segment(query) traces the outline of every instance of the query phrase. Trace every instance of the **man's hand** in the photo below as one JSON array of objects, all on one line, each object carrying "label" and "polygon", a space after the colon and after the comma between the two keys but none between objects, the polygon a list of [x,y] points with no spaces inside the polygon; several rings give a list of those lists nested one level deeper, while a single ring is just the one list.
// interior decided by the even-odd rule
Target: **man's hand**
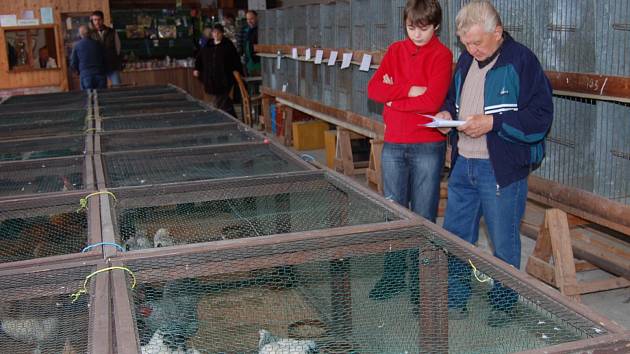
[{"label": "man's hand", "polygon": [[[434,116],[436,117],[445,120],[452,120],[452,118],[451,114],[447,111],[441,111]],[[450,127],[444,127],[442,128],[437,128],[438,131],[445,135],[449,133],[451,129]]]},{"label": "man's hand", "polygon": [[412,86],[409,91],[408,93],[408,97],[412,98],[417,97],[422,95],[426,92],[427,88],[426,87],[418,86]]},{"label": "man's hand", "polygon": [[473,138],[477,138],[484,135],[492,130],[493,124],[493,115],[474,115],[466,118],[466,123],[456,129]]},{"label": "man's hand", "polygon": [[195,77],[199,77],[199,71],[195,70],[193,72],[193,76]]},{"label": "man's hand", "polygon": [[394,85],[394,82],[392,77],[391,77],[387,74],[386,73],[383,77],[383,83],[389,85]]}]

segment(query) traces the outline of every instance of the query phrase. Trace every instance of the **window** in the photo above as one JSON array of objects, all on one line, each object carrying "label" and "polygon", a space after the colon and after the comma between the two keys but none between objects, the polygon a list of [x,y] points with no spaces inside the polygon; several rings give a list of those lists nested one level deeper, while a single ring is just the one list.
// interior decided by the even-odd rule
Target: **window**
[{"label": "window", "polygon": [[59,64],[54,28],[34,28],[31,27],[22,29],[4,29],[9,67],[9,71],[26,71],[57,68]]}]

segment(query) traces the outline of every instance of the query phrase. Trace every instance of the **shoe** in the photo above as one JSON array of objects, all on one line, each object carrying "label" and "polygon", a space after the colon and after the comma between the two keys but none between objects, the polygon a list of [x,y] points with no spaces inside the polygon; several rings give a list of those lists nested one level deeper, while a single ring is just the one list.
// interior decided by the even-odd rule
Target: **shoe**
[{"label": "shoe", "polygon": [[496,309],[492,309],[488,317],[487,322],[488,326],[496,328],[505,326],[509,324],[514,320],[515,316],[515,312],[513,309],[507,310]]},{"label": "shoe", "polygon": [[380,300],[378,301],[386,300],[392,298],[402,292],[406,287],[405,281],[402,279],[389,279],[385,277],[381,278],[370,292],[368,297],[373,300]]},{"label": "shoe", "polygon": [[448,319],[451,320],[463,320],[468,318],[469,317],[469,313],[467,307],[459,307],[457,308],[448,308]]}]

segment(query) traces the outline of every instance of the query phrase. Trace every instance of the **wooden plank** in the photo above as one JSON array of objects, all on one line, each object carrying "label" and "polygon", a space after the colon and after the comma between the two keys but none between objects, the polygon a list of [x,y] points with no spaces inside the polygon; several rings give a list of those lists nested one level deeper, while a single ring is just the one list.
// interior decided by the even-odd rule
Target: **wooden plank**
[{"label": "wooden plank", "polygon": [[561,293],[577,301],[580,301],[579,290],[577,282],[573,253],[571,243],[571,238],[566,213],[558,209],[550,209],[546,211],[545,225],[551,240],[551,248],[553,253],[555,277],[556,286],[560,289]]},{"label": "wooden plank", "polygon": [[418,260],[418,264],[413,266],[419,267],[419,326],[420,332],[418,337],[419,345],[422,352],[435,353],[448,353],[448,347],[448,262],[446,253],[440,249],[423,250],[421,248]]},{"label": "wooden plank", "polygon": [[620,277],[616,277],[612,278],[593,281],[584,282],[580,282],[578,287],[580,294],[584,294],[596,292],[605,291],[621,288],[630,287],[630,280]]},{"label": "wooden plank", "polygon": [[337,139],[336,160],[335,169],[340,172],[348,176],[354,175],[354,164],[351,143],[350,135],[348,130],[343,128],[337,127]]}]

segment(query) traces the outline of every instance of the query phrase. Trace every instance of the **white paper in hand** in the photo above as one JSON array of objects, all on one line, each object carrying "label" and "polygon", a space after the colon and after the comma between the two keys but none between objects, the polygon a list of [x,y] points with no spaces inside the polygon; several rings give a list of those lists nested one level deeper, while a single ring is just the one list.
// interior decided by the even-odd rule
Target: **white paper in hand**
[{"label": "white paper in hand", "polygon": [[350,67],[352,58],[353,57],[353,53],[343,53],[343,57],[341,67],[341,69],[345,69]]},{"label": "white paper in hand", "polygon": [[316,50],[316,54],[314,62],[316,64],[321,64],[323,60],[323,50]]},{"label": "white paper in hand", "polygon": [[338,52],[336,51],[331,51],[330,54],[330,56],[328,60],[328,66],[334,66],[336,62],[338,54]]},{"label": "white paper in hand", "polygon": [[422,114],[420,115],[431,119],[432,119],[432,122],[424,124],[420,124],[417,126],[423,126],[433,128],[454,127],[458,127],[466,123],[464,122],[466,121],[454,120],[446,120],[430,115]]},{"label": "white paper in hand", "polygon": [[305,60],[307,61],[311,59],[311,48],[306,48],[305,53]]}]

